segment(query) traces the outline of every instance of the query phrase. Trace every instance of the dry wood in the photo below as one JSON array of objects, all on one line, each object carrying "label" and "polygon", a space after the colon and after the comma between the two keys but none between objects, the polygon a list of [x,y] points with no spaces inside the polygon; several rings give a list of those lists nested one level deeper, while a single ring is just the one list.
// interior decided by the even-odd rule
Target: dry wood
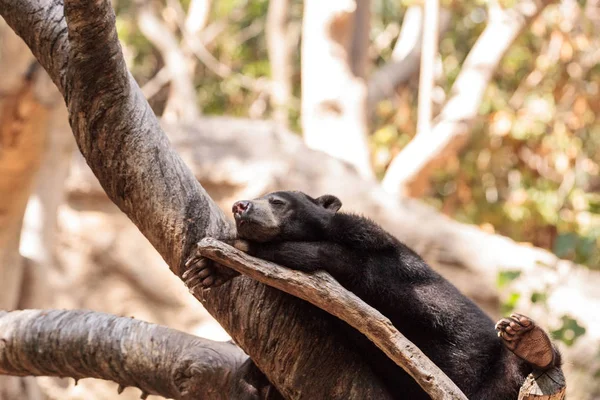
[{"label": "dry wood", "polygon": [[564,400],[566,397],[566,385],[565,378],[560,368],[555,368],[542,373],[538,372],[534,372],[528,376],[525,382],[522,386],[519,395],[518,400]]},{"label": "dry wood", "polygon": [[378,311],[365,303],[356,295],[342,287],[335,279],[325,272],[317,272],[313,274],[307,274],[247,255],[228,245],[212,238],[204,238],[198,245],[198,250],[201,255],[216,261],[258,281],[303,299],[337,317],[343,320],[366,336],[409,374],[434,399],[467,399],[458,387],[410,341],[395,328],[389,320]]}]

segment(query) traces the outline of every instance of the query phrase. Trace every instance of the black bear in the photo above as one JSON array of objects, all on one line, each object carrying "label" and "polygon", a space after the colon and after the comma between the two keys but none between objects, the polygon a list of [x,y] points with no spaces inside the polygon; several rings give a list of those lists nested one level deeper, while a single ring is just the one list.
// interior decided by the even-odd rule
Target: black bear
[{"label": "black bear", "polygon": [[[418,255],[371,220],[354,214],[338,212],[342,204],[337,197],[329,195],[313,198],[299,191],[279,191],[251,201],[237,201],[232,208],[239,238],[234,245],[254,256],[294,269],[309,272],[321,269],[328,272],[345,287],[390,319],[394,326],[416,345],[457,384],[469,399],[494,400],[515,400],[526,376],[535,368],[545,370],[560,364],[560,357],[546,333],[527,317],[516,314],[496,324],[497,335],[492,321],[483,311],[425,263]],[[339,320],[339,326],[365,357],[375,372],[381,377],[394,397],[413,400],[429,398],[413,379],[361,334]],[[187,263],[186,282],[190,288],[218,286],[225,280],[211,261],[194,255]]]}]

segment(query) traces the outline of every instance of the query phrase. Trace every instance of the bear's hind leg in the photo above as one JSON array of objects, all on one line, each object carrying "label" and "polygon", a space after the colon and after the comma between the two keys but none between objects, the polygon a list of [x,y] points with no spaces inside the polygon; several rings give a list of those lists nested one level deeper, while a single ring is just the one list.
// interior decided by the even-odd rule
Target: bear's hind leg
[{"label": "bear's hind leg", "polygon": [[527,362],[535,369],[542,370],[546,370],[560,365],[560,355],[553,345],[547,333],[532,320],[524,315],[512,313],[510,317],[501,319],[496,325],[496,329],[504,345],[517,356]]}]

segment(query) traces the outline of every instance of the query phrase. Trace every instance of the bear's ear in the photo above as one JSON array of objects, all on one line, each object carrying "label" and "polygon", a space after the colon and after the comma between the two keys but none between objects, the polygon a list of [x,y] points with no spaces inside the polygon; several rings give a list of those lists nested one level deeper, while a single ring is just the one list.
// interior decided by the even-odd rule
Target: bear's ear
[{"label": "bear's ear", "polygon": [[325,195],[318,197],[316,200],[319,205],[331,211],[336,212],[341,208],[342,204],[340,200],[335,196],[331,195]]}]

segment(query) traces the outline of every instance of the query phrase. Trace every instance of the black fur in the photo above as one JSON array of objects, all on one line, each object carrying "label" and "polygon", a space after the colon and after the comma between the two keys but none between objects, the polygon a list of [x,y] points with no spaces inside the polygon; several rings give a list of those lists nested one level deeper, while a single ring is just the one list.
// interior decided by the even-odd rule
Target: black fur
[{"label": "black fur", "polygon": [[[414,252],[371,220],[357,215],[336,212],[342,205],[337,198],[328,195],[315,199],[301,192],[275,192],[256,200],[233,205],[239,237],[249,242],[249,254],[295,269],[309,272],[321,269],[327,271],[348,289],[389,318],[397,329],[415,344],[459,386],[469,399],[494,400],[515,400],[523,380],[532,370],[531,366],[506,349],[495,333],[494,324],[477,306],[431,268]],[[429,399],[414,380],[362,335],[339,320],[340,330],[359,348],[378,375],[382,377],[390,390],[398,399]],[[277,229],[261,230],[260,226],[263,219],[276,222]]]}]

